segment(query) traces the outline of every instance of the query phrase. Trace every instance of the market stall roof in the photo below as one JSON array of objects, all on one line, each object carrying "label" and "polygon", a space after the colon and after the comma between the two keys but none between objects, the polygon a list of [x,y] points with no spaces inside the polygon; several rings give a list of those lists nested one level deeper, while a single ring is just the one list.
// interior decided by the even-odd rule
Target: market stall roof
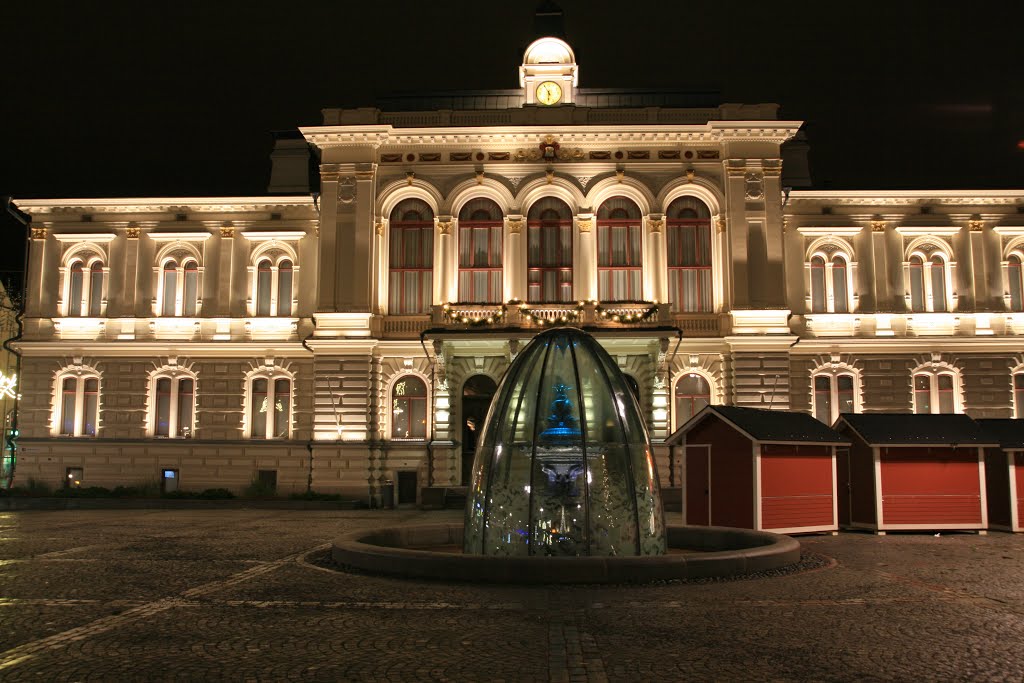
[{"label": "market stall roof", "polygon": [[679,444],[687,433],[713,414],[728,423],[752,440],[767,443],[782,443],[849,444],[850,440],[806,413],[751,408],[735,406],[708,405],[670,436],[665,442],[669,445]]},{"label": "market stall roof", "polygon": [[986,432],[999,442],[1002,449],[1024,449],[1024,419],[1010,419],[982,419],[976,420]]},{"label": "market stall roof", "polygon": [[929,414],[883,413],[859,414],[843,413],[833,426],[840,430],[844,424],[871,446],[913,446],[926,445],[949,446],[996,446],[996,439],[966,414]]}]

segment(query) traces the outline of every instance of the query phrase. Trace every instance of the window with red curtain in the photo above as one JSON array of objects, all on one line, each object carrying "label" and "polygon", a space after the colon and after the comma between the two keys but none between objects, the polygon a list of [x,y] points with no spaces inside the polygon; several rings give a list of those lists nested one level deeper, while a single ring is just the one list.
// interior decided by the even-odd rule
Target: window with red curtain
[{"label": "window with red curtain", "polygon": [[500,303],[502,299],[503,216],[500,208],[492,199],[481,198],[468,201],[459,214],[459,249],[458,300],[462,302],[483,303]]},{"label": "window with red curtain", "polygon": [[539,200],[531,206],[527,219],[528,242],[527,246],[528,300],[533,303],[567,302],[573,300],[573,279],[572,274],[573,252],[573,235],[572,212],[566,203],[550,196]]},{"label": "window with red curtain", "polygon": [[391,213],[389,223],[389,312],[395,315],[428,313],[432,302],[432,286],[434,215],[430,206],[420,199],[408,199],[399,203]]},{"label": "window with red curtain", "polygon": [[708,207],[696,197],[680,197],[672,202],[668,209],[666,232],[669,290],[669,300],[673,312],[710,312],[713,306],[711,246],[711,216]]},{"label": "window with red curtain", "polygon": [[642,299],[642,217],[639,207],[630,199],[623,197],[612,197],[601,204],[597,213],[598,296],[601,301],[637,301]]}]

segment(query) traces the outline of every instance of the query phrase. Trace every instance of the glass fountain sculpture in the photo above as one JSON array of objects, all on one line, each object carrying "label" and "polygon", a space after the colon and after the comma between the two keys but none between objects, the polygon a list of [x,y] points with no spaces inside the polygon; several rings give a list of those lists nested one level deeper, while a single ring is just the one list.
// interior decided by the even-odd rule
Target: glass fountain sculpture
[{"label": "glass fountain sculpture", "polygon": [[628,556],[664,554],[666,546],[663,510],[650,442],[639,406],[622,372],[604,349],[588,334],[575,328],[559,328],[540,333],[514,360],[494,397],[476,450],[466,510],[464,553],[500,556]]}]

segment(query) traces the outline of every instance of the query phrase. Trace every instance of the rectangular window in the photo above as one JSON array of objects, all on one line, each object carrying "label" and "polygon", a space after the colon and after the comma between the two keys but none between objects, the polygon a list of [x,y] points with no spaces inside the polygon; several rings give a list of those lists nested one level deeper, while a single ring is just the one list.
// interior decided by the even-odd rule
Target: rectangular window
[{"label": "rectangular window", "polygon": [[558,221],[542,220],[533,225],[528,225],[528,300],[533,303],[552,303],[572,301],[572,248],[572,226]]},{"label": "rectangular window", "polygon": [[955,403],[954,380],[953,375],[943,374],[938,376],[938,397],[939,413],[948,414],[955,412]]},{"label": "rectangular window", "polygon": [[914,401],[915,413],[922,414],[927,414],[931,413],[931,379],[929,375],[916,375],[914,378]]},{"label": "rectangular window", "polygon": [[99,400],[98,379],[94,378],[87,378],[84,385],[83,434],[95,437],[98,419],[98,408]]},{"label": "rectangular window", "polygon": [[710,312],[712,308],[711,233],[710,225],[670,225],[666,232],[669,284],[669,294],[673,312]]},{"label": "rectangular window", "polygon": [[814,406],[815,418],[826,424],[831,424],[831,377],[827,376],[818,376],[814,378]]},{"label": "rectangular window", "polygon": [[288,431],[290,412],[290,380],[286,379],[276,379],[274,382],[273,411],[274,409],[274,436],[277,438],[287,437]]},{"label": "rectangular window", "polygon": [[252,381],[251,432],[253,438],[266,438],[267,432],[268,390],[268,379],[256,379]]},{"label": "rectangular window", "polygon": [[641,225],[599,225],[597,230],[598,254],[598,280],[599,300],[604,301],[632,301],[642,299]]},{"label": "rectangular window", "polygon": [[459,226],[459,266],[458,299],[463,302],[484,303],[500,303],[502,296],[502,224],[478,225],[468,222]]},{"label": "rectangular window", "polygon": [[191,436],[193,425],[194,387],[194,380],[190,379],[182,379],[179,381],[178,402],[178,436],[186,438]]},{"label": "rectangular window", "polygon": [[61,425],[60,434],[72,436],[75,435],[76,405],[77,407],[77,380],[73,378],[65,378],[62,383],[61,412]]},{"label": "rectangular window", "polygon": [[155,432],[156,436],[170,436],[171,390],[171,380],[168,378],[159,378],[156,383],[156,427]]},{"label": "rectangular window", "polygon": [[392,315],[429,313],[432,296],[433,225],[423,226],[392,226],[390,236],[389,311]]},{"label": "rectangular window", "polygon": [[854,385],[853,377],[848,375],[840,375],[837,379],[837,387],[838,409],[838,413],[855,413],[855,408]]}]

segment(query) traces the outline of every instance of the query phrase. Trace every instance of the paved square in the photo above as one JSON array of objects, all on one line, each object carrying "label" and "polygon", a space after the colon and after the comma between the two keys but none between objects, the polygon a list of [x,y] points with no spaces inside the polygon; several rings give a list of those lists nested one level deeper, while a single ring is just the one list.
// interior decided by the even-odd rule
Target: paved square
[{"label": "paved square", "polygon": [[0,680],[483,680],[707,680],[1024,679],[1024,537],[1008,535],[845,535],[803,538],[807,550],[836,560],[828,569],[769,579],[630,587],[514,587],[407,581],[329,571],[309,563],[306,557],[342,532],[361,527],[460,520],[459,512],[238,510],[204,511],[151,510],[0,513]]}]

